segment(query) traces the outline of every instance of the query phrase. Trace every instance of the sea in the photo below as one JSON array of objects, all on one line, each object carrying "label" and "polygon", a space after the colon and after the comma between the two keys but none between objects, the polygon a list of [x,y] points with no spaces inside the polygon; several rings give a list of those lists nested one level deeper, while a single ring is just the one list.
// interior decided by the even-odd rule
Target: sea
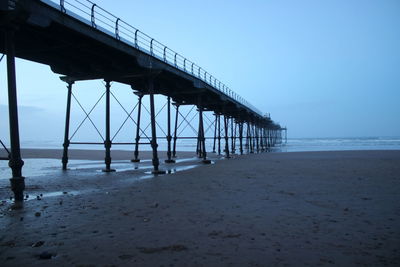
[{"label": "sea", "polygon": [[289,138],[286,143],[280,146],[278,151],[285,152],[317,151],[331,151],[354,150],[400,150],[400,136],[396,137],[365,137],[343,138]]}]

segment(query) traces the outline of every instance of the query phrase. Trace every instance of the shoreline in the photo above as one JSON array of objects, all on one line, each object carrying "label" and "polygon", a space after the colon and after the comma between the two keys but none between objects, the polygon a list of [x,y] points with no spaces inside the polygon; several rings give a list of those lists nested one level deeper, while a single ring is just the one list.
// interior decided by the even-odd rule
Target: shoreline
[{"label": "shoreline", "polygon": [[[21,154],[22,158],[30,158],[28,159],[37,158],[62,159],[63,149],[55,148],[21,148]],[[260,152],[263,153],[324,153],[349,152],[347,153],[356,152],[363,152],[367,153],[372,151],[377,152],[396,151],[400,151],[400,149],[392,148],[394,149],[362,149],[324,150],[307,150],[303,151],[299,150],[287,151],[281,151],[276,147],[268,152]],[[74,160],[74,159],[81,160],[104,160],[104,150],[90,149],[69,149],[68,152],[69,159]],[[133,157],[134,151],[122,150],[114,149],[116,150],[111,150],[112,157],[117,160],[127,160]],[[177,158],[182,157],[191,157],[196,156],[196,152],[184,151],[177,151]],[[139,158],[150,159],[152,156],[152,151],[139,151]],[[157,152],[160,159],[167,158],[167,151],[162,150]],[[207,152],[207,155],[214,155],[218,156],[216,153],[211,152]],[[233,154],[235,156],[243,156],[249,154],[245,152],[243,155]],[[2,151],[1,157],[5,155],[5,151]],[[223,157],[223,153],[219,156]]]}]

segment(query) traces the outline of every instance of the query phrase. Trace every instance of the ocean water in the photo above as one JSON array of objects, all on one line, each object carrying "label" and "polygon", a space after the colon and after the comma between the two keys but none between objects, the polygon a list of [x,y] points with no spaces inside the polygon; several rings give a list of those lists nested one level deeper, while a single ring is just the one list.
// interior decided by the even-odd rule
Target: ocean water
[{"label": "ocean water", "polygon": [[352,150],[400,150],[400,137],[360,137],[358,138],[289,138],[286,144],[280,146],[278,151],[285,152],[315,151],[329,151]]},{"label": "ocean water", "polygon": [[[361,137],[359,138],[288,138],[287,143],[284,143],[275,147],[272,151],[277,152],[290,152],[313,151],[328,151],[351,150],[400,150],[400,137]],[[22,141],[22,148],[62,149],[62,141]],[[196,141],[184,139],[177,142],[177,151],[196,151]],[[104,145],[71,145],[70,149],[89,149],[104,150]],[[113,145],[111,149],[120,150],[127,150],[134,151],[134,146],[132,145]],[[160,151],[167,151],[167,144],[166,140],[160,139],[158,143]],[[206,150],[210,152],[213,150],[213,139],[208,139],[206,143]],[[151,149],[150,145],[141,145],[139,150],[146,151],[152,150]],[[223,151],[225,144],[224,139],[221,139],[221,151]],[[236,143],[236,150],[239,146],[238,140]],[[229,140],[229,146],[231,146],[231,140]]]}]

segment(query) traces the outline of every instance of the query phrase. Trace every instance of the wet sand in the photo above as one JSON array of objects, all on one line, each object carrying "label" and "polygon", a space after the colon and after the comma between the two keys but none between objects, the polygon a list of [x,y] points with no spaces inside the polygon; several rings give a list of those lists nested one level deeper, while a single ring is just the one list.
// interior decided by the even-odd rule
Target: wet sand
[{"label": "wet sand", "polygon": [[[46,158],[61,159],[64,152],[60,149],[22,149],[21,153],[23,158]],[[69,149],[68,155],[69,159],[99,160],[103,160],[105,155],[103,150],[93,150],[73,149]],[[112,150],[112,160],[122,160],[133,159],[134,155],[133,151],[119,150]],[[139,158],[150,159],[152,155],[152,151],[140,151]],[[195,156],[195,153],[191,152],[183,152],[179,151],[178,154],[179,157],[186,157]],[[167,156],[165,151],[159,151],[159,158],[166,158]]]},{"label": "wet sand", "polygon": [[[205,266],[329,266],[334,264],[340,266],[400,266],[400,151],[337,151],[331,152],[269,153],[238,156],[228,160],[217,160],[215,164],[196,167],[173,174],[154,177],[148,175],[143,179],[134,178],[146,175],[142,169],[108,173],[104,173],[91,169],[63,171],[55,169],[49,174],[27,178],[27,192],[30,196],[23,210],[9,210],[10,204],[2,202],[0,218],[0,266],[9,266]],[[0,195],[3,199],[9,196],[8,179],[0,179]]]}]

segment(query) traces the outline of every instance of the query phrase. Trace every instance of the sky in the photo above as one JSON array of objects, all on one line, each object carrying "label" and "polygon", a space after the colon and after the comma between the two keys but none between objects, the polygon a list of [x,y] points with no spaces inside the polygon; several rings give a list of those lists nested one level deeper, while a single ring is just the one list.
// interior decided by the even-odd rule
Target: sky
[{"label": "sky", "polygon": [[[400,0],[256,0],[238,1],[207,0],[201,1],[173,0],[168,1],[126,0],[96,0],[97,4],[201,66],[263,112],[271,114],[272,119],[287,127],[289,138],[400,136]],[[66,95],[65,85],[48,66],[17,59],[17,79],[20,110],[21,138],[26,141],[35,140],[62,141]],[[7,115],[5,59],[0,65],[0,139],[7,140]],[[99,96],[103,87],[102,81],[80,82],[75,87],[81,98],[88,105],[96,101],[95,96]],[[125,95],[129,91],[125,85],[113,84],[113,88]],[[127,94],[122,103],[132,107],[135,102]],[[115,118],[123,121],[122,110],[115,109]],[[72,113],[79,118],[79,107],[75,106]],[[97,119],[103,118],[100,111]]]}]

